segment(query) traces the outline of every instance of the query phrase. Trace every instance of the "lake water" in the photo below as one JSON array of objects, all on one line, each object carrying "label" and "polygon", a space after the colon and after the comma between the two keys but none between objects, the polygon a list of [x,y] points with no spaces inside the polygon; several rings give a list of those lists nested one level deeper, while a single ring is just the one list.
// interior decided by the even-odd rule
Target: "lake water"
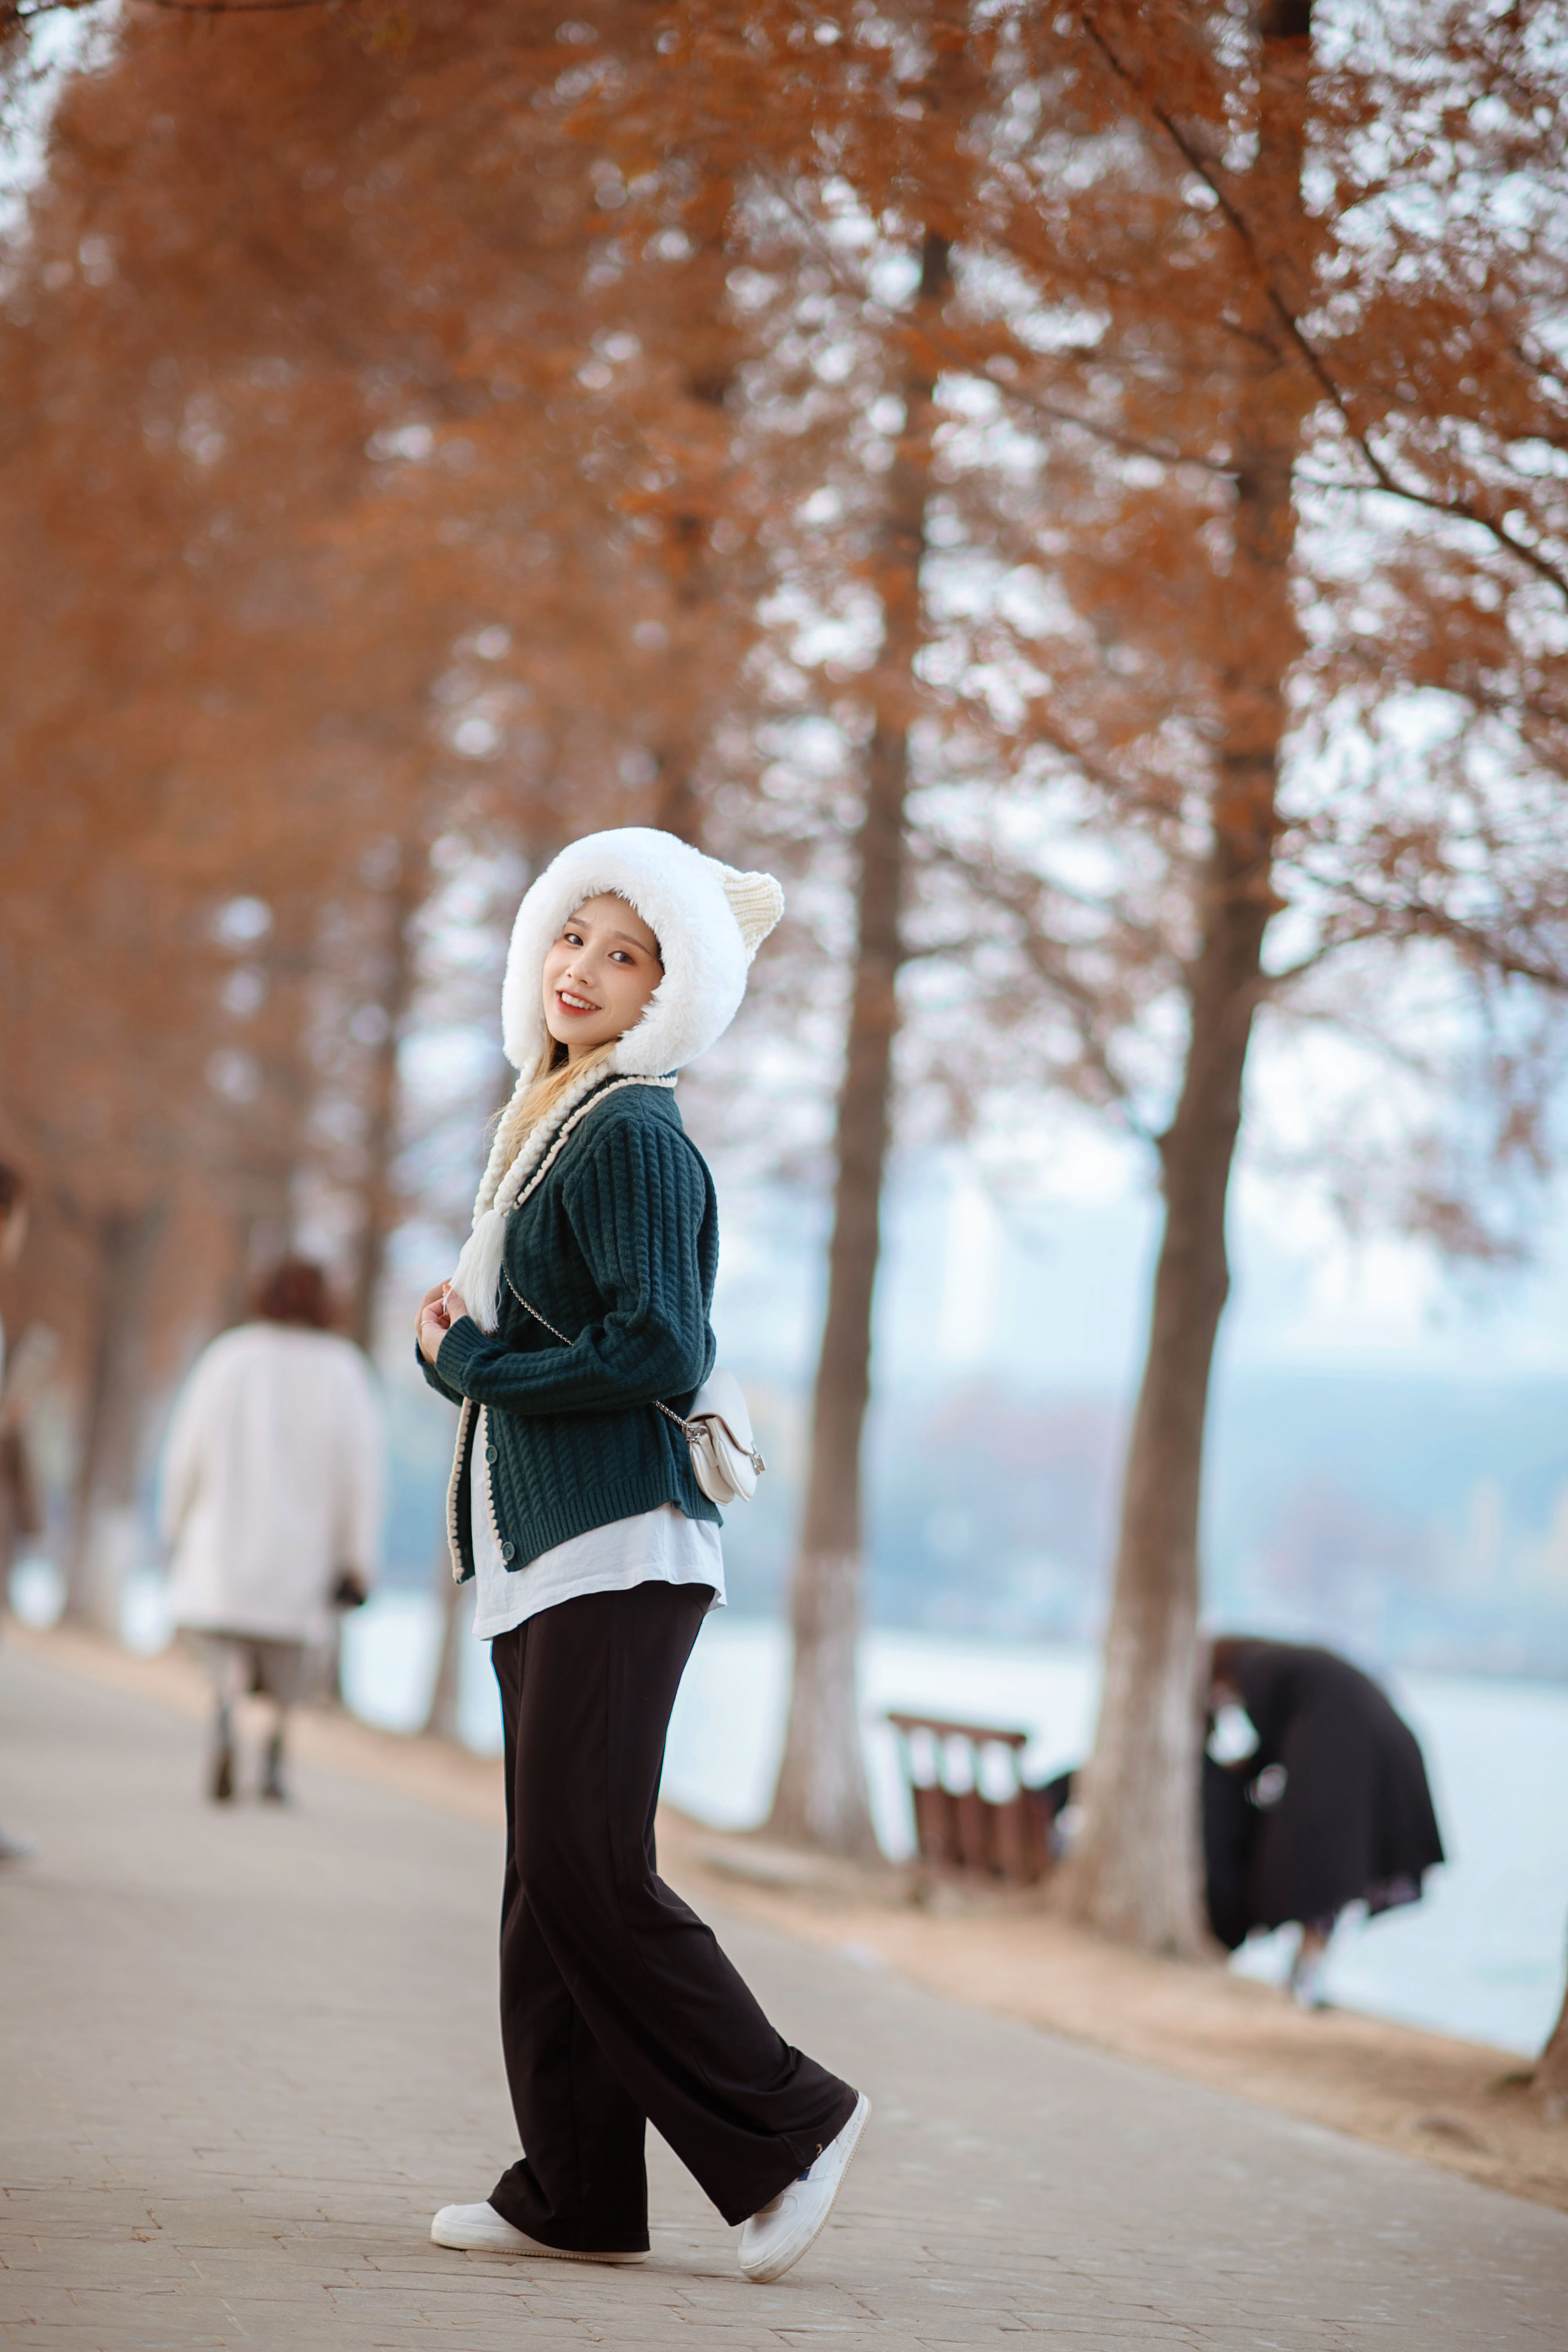
[{"label": "lake water", "polygon": [[[1568,1925],[1568,1687],[1416,1673],[1393,1678],[1393,1696],[1423,1741],[1449,1863],[1429,1876],[1423,1904],[1369,1922],[1348,1916],[1332,1945],[1326,1990],[1335,2003],[1528,2053],[1541,2047],[1562,1997]],[[862,1651],[862,1721],[873,1811],[883,1848],[897,1857],[912,1850],[912,1826],[883,1712],[896,1707],[1029,1729],[1028,1769],[1045,1776],[1083,1759],[1091,1741],[1098,1693],[1098,1662],[1091,1653],[1050,1645],[872,1631]],[[789,1645],[781,1626],[717,1612],[705,1625],[677,1701],[668,1742],[664,1790],[675,1804],[716,1826],[750,1827],[765,1815],[782,1738]],[[434,1672],[438,1609],[432,1595],[392,1590],[345,1622],[344,1696],[364,1720],[409,1730],[422,1720]],[[482,1753],[498,1749],[501,1731],[486,1644],[465,1642],[461,1721],[465,1740]],[[156,1579],[134,1579],[128,1596],[126,1633],[135,1647],[157,1648],[168,1638]],[[1231,1964],[1249,1976],[1279,1982],[1290,1964],[1293,1930],[1250,1942]],[[24,1613],[40,1615],[22,1590],[13,1592]]]},{"label": "lake water", "polygon": [[[1393,1696],[1424,1745],[1449,1863],[1429,1877],[1423,1904],[1369,1922],[1347,1916],[1332,1948],[1326,1990],[1335,2003],[1529,2053],[1542,2045],[1562,1997],[1568,1925],[1568,1690],[1561,1686],[1411,1674],[1394,1678]],[[862,1648],[862,1718],[874,1815],[884,1849],[897,1856],[911,1851],[912,1828],[891,1734],[879,1718],[892,1707],[1029,1728],[1028,1769],[1048,1775],[1082,1759],[1092,1736],[1099,1668],[1093,1654],[1059,1647],[872,1631]],[[676,1704],[667,1750],[664,1792],[685,1810],[720,1827],[750,1827],[765,1815],[782,1738],[789,1646],[781,1626],[716,1613],[705,1625]],[[349,1622],[345,1692],[358,1713],[394,1727],[418,1721],[428,1688],[436,1614],[423,1594],[389,1594]],[[462,1703],[465,1738],[481,1751],[499,1747],[499,1721],[486,1644],[466,1644]],[[1290,1964],[1293,1930],[1251,1941],[1232,1963],[1244,1974],[1278,1982]]]}]

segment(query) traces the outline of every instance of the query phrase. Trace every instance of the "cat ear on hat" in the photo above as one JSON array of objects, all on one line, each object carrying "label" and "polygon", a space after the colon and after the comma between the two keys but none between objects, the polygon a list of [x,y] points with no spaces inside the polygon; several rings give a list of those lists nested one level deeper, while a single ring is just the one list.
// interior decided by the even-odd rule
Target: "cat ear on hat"
[{"label": "cat ear on hat", "polygon": [[743,872],[726,866],[721,868],[723,890],[739,928],[748,964],[753,961],[759,947],[781,918],[785,906],[783,888],[773,876],[759,872]]}]

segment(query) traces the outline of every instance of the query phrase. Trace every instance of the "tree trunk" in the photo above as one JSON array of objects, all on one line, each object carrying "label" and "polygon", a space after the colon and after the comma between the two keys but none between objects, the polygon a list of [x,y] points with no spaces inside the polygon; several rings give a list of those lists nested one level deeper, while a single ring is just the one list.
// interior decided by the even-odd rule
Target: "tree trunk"
[{"label": "tree trunk", "polygon": [[[700,701],[706,653],[718,621],[726,589],[714,576],[707,551],[707,520],[702,515],[679,509],[665,518],[665,559],[672,576],[676,639],[668,659],[677,685],[653,751],[655,772],[653,817],[657,826],[700,849],[703,811],[695,773],[706,740],[706,722]],[[716,397],[722,407],[722,390]]]},{"label": "tree trunk", "polygon": [[423,1736],[455,1741],[460,1738],[461,1665],[462,1651],[466,1636],[462,1601],[469,1588],[459,1585],[453,1578],[446,1543],[443,1540],[436,1591],[441,1606],[441,1638],[436,1672],[425,1717],[421,1728]]},{"label": "tree trunk", "polygon": [[1556,2023],[1542,2051],[1531,2080],[1531,2095],[1545,2122],[1552,2124],[1568,2123],[1568,1992],[1566,1992]]},{"label": "tree trunk", "polygon": [[663,559],[672,593],[674,635],[669,653],[662,718],[652,750],[655,762],[654,824],[700,848],[704,813],[696,772],[710,730],[713,646],[721,640],[735,584],[732,563],[715,560],[711,539],[713,521],[724,509],[725,486],[735,455],[727,406],[742,342],[731,313],[727,280],[733,258],[728,238],[735,187],[728,174],[713,172],[700,150],[685,158],[697,193],[684,215],[696,248],[682,275],[691,323],[682,339],[680,386],[685,405],[678,411],[673,446],[679,454],[679,478],[665,504]]},{"label": "tree trunk", "polygon": [[410,932],[421,901],[424,858],[404,844],[388,905],[389,935],[378,1002],[387,1025],[374,1051],[367,1110],[361,1226],[358,1239],[350,1308],[350,1335],[368,1352],[373,1341],[375,1311],[390,1240],[402,1201],[393,1171],[400,1111],[400,1049],[415,977],[415,953]]},{"label": "tree trunk", "polygon": [[148,1319],[148,1293],[165,1213],[162,1202],[145,1208],[108,1210],[91,1221],[98,1266],[93,1289],[95,1325],[89,1385],[75,1483],[67,1563],[66,1618],[118,1636],[120,1590],[135,1536],[135,1489],[146,1402],[143,1338]]},{"label": "tree trunk", "polygon": [[[1234,450],[1237,478],[1222,703],[1225,730],[1212,794],[1210,844],[1202,877],[1197,954],[1189,969],[1189,1046],[1176,1115],[1159,1147],[1166,1218],[1155,1281],[1149,1343],[1126,1463],[1100,1720],[1083,1790],[1085,1824],[1062,1886],[1066,1907],[1100,1932],[1150,1950],[1193,1956],[1208,1947],[1203,1914],[1199,1780],[1202,1696],[1197,1678],[1201,1483],[1211,1360],[1228,1287],[1225,1205],[1240,1120],[1244,1067],[1260,989],[1264,932],[1277,904],[1271,879],[1287,673],[1299,644],[1290,585],[1293,540],[1292,468],[1313,389],[1255,272],[1232,323],[1248,362],[1237,395]],[[1300,198],[1310,9],[1301,0],[1271,0],[1260,12],[1260,148],[1249,179],[1277,234],[1307,236]]]},{"label": "tree trunk", "polygon": [[267,985],[260,1008],[236,1037],[255,1060],[258,1088],[239,1130],[234,1185],[242,1233],[243,1288],[258,1268],[282,1256],[294,1244],[296,1183],[309,1157],[308,1129],[315,1088],[309,1041],[313,986],[318,970],[317,939],[318,906],[308,893],[279,892],[272,902],[272,930],[248,961],[259,970]]},{"label": "tree trunk", "polygon": [[949,241],[931,232],[925,236],[912,346],[902,382],[905,415],[882,537],[880,578],[885,627],[858,844],[858,949],[835,1135],[837,1168],[826,1310],[814,1391],[807,1494],[790,1591],[793,1675],[785,1746],[768,1825],[776,1833],[849,1855],[875,1853],[861,1742],[855,1678],[863,1570],[861,1457],[869,1382],[873,1306],[880,1241],[880,1211],[888,1145],[906,845],[905,819],[915,661],[921,644],[921,575],[934,418],[935,368],[921,331],[935,320],[950,283]]}]

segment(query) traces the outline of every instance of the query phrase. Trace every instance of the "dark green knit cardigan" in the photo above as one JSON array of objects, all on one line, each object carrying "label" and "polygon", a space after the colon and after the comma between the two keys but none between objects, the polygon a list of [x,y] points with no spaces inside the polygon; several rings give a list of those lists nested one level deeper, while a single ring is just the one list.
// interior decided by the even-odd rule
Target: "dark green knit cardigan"
[{"label": "dark green knit cardigan", "polygon": [[[685,1433],[653,1407],[655,1398],[683,1412],[714,1365],[715,1344],[708,1318],[719,1253],[713,1180],[667,1089],[607,1083],[567,1140],[542,1183],[507,1217],[497,1331],[487,1335],[467,1316],[447,1331],[434,1368],[420,1358],[427,1381],[455,1402],[486,1406],[491,1495],[504,1560],[516,1572],[544,1551],[590,1529],[671,1503],[692,1518],[718,1522],[721,1515],[695,1483]],[[472,1452],[477,1412],[465,1413],[452,1494],[452,1534],[465,1581],[472,1576]],[[563,1345],[519,1304],[513,1287],[572,1344]]]}]

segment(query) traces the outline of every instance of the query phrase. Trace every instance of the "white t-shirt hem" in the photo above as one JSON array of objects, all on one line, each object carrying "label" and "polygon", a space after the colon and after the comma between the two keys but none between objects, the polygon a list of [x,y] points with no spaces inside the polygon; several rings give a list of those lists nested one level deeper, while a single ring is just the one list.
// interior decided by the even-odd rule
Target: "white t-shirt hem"
[{"label": "white t-shirt hem", "polygon": [[649,1581],[706,1585],[713,1591],[709,1609],[727,1605],[719,1528],[710,1522],[690,1519],[672,1503],[589,1530],[553,1548],[515,1570],[503,1561],[488,1509],[486,1415],[481,1413],[474,1442],[471,1521],[476,1590],[473,1632],[477,1638],[491,1640],[559,1603],[591,1592],[625,1591]]}]

